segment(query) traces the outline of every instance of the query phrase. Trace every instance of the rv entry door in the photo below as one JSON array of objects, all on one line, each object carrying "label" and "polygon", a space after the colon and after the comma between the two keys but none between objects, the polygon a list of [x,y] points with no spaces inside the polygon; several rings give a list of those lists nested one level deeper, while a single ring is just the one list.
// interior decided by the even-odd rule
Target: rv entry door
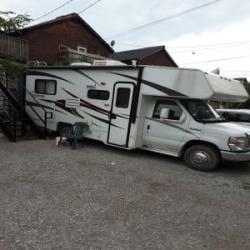
[{"label": "rv entry door", "polygon": [[129,146],[128,145],[129,134],[130,124],[130,117],[132,101],[134,87],[134,83],[130,82],[117,82],[114,86],[112,104],[110,115],[109,130],[107,143],[125,147]]}]

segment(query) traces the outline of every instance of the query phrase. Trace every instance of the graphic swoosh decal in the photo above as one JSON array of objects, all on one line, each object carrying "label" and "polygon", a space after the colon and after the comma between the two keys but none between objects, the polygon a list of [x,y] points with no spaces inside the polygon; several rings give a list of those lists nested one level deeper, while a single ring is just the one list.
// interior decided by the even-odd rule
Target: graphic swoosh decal
[{"label": "graphic swoosh decal", "polygon": [[[98,120],[107,124],[109,124],[109,120],[106,120],[102,118],[95,116],[87,112],[83,112],[94,118]],[[123,129],[123,128],[116,125],[112,123],[111,124],[111,125],[118,128]]]},{"label": "graphic swoosh decal", "polygon": [[37,75],[41,76],[52,77],[57,79],[62,80],[71,84],[75,85],[74,83],[68,80],[58,76],[48,73],[37,71],[35,71],[31,70],[33,71],[28,71],[27,75]]},{"label": "graphic swoosh decal", "polygon": [[[142,79],[142,83],[153,88],[158,90],[170,96],[179,96],[184,97],[187,96],[181,93],[171,89],[157,84],[146,80]],[[113,72],[110,73],[121,76],[137,81],[138,79],[135,77],[119,73]]]},{"label": "graphic swoosh decal", "polygon": [[157,119],[146,117],[146,119],[157,122],[158,123],[164,124],[164,125],[172,127],[180,130],[187,133],[194,135],[196,137],[198,137],[196,134],[188,130],[181,127],[175,125],[171,123],[166,121],[162,121]]},{"label": "graphic swoosh decal", "polygon": [[66,113],[61,111],[45,105],[39,103],[29,102],[31,101],[26,101],[26,105],[35,107],[39,107],[43,109],[45,112],[45,109],[47,109],[58,112],[63,114],[67,114]]},{"label": "graphic swoosh decal", "polygon": [[[78,97],[72,93],[67,90],[63,88],[62,88],[65,92],[72,96],[72,97],[80,99],[80,106],[88,108],[95,111],[106,115],[110,115],[111,113],[111,112],[96,106]],[[128,119],[127,117],[119,114],[113,114],[116,115],[118,117],[125,118],[123,119]]]},{"label": "graphic swoosh decal", "polygon": [[[43,101],[51,103],[55,103],[55,105],[68,112],[73,115],[81,118],[84,119],[84,117],[79,114],[75,108],[71,108],[65,107],[65,100],[60,100],[54,101],[43,99]],[[98,117],[87,112],[83,111],[83,112],[92,117],[104,123],[109,124],[109,120],[106,120],[102,118]],[[111,125],[118,128],[122,129],[124,129],[116,125],[111,123]],[[99,125],[95,124],[94,125],[101,127]]]},{"label": "graphic swoosh decal", "polygon": [[76,69],[72,70],[82,75],[92,81],[99,86],[101,86],[99,83],[89,76],[80,70],[78,69]]},{"label": "graphic swoosh decal", "polygon": [[35,114],[44,125],[45,123],[45,122],[37,112],[32,106],[28,106]]}]

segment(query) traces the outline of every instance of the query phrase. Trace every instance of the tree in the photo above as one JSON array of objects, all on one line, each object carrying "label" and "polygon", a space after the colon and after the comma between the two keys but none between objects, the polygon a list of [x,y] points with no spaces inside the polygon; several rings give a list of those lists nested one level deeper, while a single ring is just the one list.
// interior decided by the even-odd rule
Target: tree
[{"label": "tree", "polygon": [[24,15],[20,14],[16,14],[15,12],[9,11],[3,12],[5,11],[0,11],[0,30],[5,32],[8,33],[15,32],[21,29],[26,25],[32,20],[29,15],[25,14]]}]

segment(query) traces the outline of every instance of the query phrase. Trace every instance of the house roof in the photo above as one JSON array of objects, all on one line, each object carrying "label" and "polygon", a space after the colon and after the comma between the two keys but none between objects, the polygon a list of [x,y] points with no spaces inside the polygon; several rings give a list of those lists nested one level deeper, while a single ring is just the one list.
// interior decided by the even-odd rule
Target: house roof
[{"label": "house roof", "polygon": [[164,51],[166,54],[175,65],[177,66],[177,65],[171,57],[166,50],[164,45],[160,46],[148,47],[137,49],[124,51],[118,52],[113,53],[109,55],[110,58],[121,61],[137,60],[141,60],[154,54],[161,51]]},{"label": "house roof", "polygon": [[72,13],[67,15],[57,17],[57,18],[44,22],[34,25],[26,27],[20,31],[23,32],[27,32],[32,30],[37,29],[41,27],[60,22],[62,22],[66,20],[74,20],[79,22],[93,35],[111,52],[111,53],[115,51],[112,48],[99,34],[86,22],[76,13]]},{"label": "house roof", "polygon": [[244,83],[248,83],[248,82],[247,78],[243,77],[240,77],[236,78],[232,78],[234,79]]}]

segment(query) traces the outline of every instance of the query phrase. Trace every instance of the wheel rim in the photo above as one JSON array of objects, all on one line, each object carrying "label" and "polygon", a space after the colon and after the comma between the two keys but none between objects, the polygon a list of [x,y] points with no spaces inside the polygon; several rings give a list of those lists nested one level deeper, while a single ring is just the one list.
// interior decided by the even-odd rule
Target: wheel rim
[{"label": "wheel rim", "polygon": [[205,165],[209,164],[210,160],[210,157],[208,153],[203,151],[197,151],[191,156],[191,160],[193,164],[198,165]]}]

